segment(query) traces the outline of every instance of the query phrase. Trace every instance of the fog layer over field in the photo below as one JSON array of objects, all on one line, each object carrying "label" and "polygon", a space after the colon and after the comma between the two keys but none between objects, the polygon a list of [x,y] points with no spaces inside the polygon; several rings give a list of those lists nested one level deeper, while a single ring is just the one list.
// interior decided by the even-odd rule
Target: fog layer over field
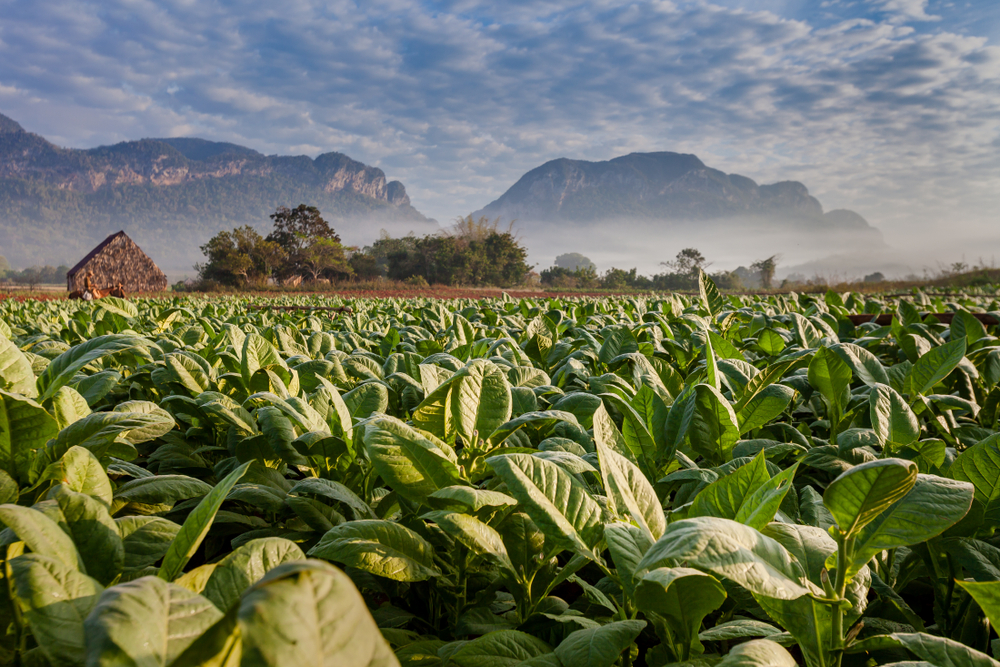
[{"label": "fog layer over field", "polygon": [[916,235],[905,238],[895,235],[885,238],[879,230],[833,231],[817,226],[797,227],[791,223],[728,218],[724,220],[678,222],[674,221],[622,220],[600,223],[558,223],[548,224],[515,222],[514,231],[529,252],[528,262],[539,271],[552,265],[556,256],[568,252],[580,252],[597,264],[599,273],[613,267],[628,270],[635,267],[640,275],[651,275],[667,271],[659,262],[672,260],[682,248],[695,247],[711,262],[710,271],[730,270],[776,254],[780,255],[777,277],[782,278],[794,273],[810,278],[817,276],[829,279],[859,279],[870,273],[881,272],[888,278],[933,274],[956,262],[991,265],[1000,255],[1000,233],[972,238],[960,236],[944,225],[935,235]]}]

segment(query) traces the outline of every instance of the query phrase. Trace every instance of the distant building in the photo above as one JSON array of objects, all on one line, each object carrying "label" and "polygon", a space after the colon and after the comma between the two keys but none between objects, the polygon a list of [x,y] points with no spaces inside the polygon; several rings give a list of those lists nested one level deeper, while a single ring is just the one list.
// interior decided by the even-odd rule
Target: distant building
[{"label": "distant building", "polygon": [[157,266],[123,230],[106,239],[94,249],[67,273],[67,289],[71,292],[84,289],[86,276],[90,273],[92,285],[101,289],[113,287],[121,283],[127,293],[164,291],[168,285],[167,277]]}]

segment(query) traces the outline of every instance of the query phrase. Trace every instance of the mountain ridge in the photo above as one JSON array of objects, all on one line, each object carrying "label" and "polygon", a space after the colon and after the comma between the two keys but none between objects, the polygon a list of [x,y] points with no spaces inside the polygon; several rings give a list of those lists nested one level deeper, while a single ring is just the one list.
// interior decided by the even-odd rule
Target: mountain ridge
[{"label": "mountain ridge", "polygon": [[271,224],[267,216],[279,206],[316,205],[349,244],[374,241],[383,226],[396,233],[437,231],[438,225],[413,208],[402,182],[388,180],[381,169],[363,164],[341,153],[331,152],[316,156],[269,156],[240,145],[195,138],[142,139],[87,149],[60,148],[0,113],[0,252],[25,264],[71,261],[110,233],[123,229],[162,264],[179,269],[201,259],[197,247],[219,230],[247,223],[264,230]]},{"label": "mountain ridge", "polygon": [[748,177],[711,168],[695,155],[662,151],[647,153],[632,153],[604,161],[591,161],[557,158],[527,172],[501,196],[472,215],[530,222],[592,222],[610,219],[675,220],[697,221],[745,216],[852,229],[877,231],[859,214],[842,209],[827,212],[799,181],[785,181],[760,185]]}]

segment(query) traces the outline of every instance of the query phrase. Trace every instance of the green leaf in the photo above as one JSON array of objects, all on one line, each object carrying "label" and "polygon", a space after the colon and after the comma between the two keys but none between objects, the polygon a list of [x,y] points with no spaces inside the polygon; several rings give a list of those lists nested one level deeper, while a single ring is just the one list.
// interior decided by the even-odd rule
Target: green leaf
[{"label": "green leaf", "polygon": [[619,522],[606,524],[604,531],[604,535],[622,587],[628,598],[634,598],[635,587],[639,583],[636,574],[639,563],[651,544],[643,531],[636,526]]},{"label": "green leaf", "polygon": [[966,339],[963,337],[932,349],[920,357],[914,364],[909,374],[909,386],[914,394],[925,394],[929,391],[938,383],[943,380],[955,369],[965,356],[966,350]]},{"label": "green leaf", "polygon": [[50,495],[54,495],[65,518],[69,533],[84,564],[87,573],[104,585],[109,585],[123,571],[125,551],[117,526],[108,511],[107,505],[89,495],[77,492],[61,485],[56,487]]},{"label": "green leaf", "polygon": [[130,503],[134,503],[146,505],[172,505],[179,500],[204,496],[211,492],[212,487],[201,480],[182,475],[161,475],[131,480],[120,486],[114,493],[112,509],[113,513]]},{"label": "green leaf", "polygon": [[152,575],[117,585],[103,591],[84,624],[87,636],[87,665],[169,665],[201,634],[217,622],[222,616],[221,612],[207,599],[182,587]]},{"label": "green leaf", "polygon": [[661,567],[692,567],[709,572],[720,578],[727,578],[756,594],[787,600],[794,599],[812,592],[807,586],[801,566],[781,544],[749,527],[731,520],[714,517],[699,517],[670,523],[663,536],[646,553],[638,567],[639,573]]},{"label": "green leaf", "polygon": [[289,540],[278,537],[268,537],[249,541],[233,551],[215,565],[201,594],[213,603],[219,610],[227,611],[239,600],[244,591],[259,580],[269,571],[286,562],[304,560],[305,555],[297,544]]},{"label": "green leaf", "polygon": [[37,553],[21,555],[10,562],[17,597],[33,636],[48,660],[55,667],[80,665],[85,651],[86,637],[84,621],[96,603],[103,589],[97,581],[56,559]]},{"label": "green leaf", "polygon": [[527,454],[512,454],[488,458],[486,462],[506,484],[511,495],[518,500],[519,506],[553,543],[589,558],[593,558],[592,550],[601,537],[603,520],[601,508],[580,482],[556,464]]},{"label": "green leaf", "polygon": [[111,483],[100,461],[88,450],[77,445],[69,449],[58,461],[48,466],[39,478],[39,482],[46,481],[54,481],[73,491],[86,494],[98,499],[110,508],[113,498],[113,493]]},{"label": "green leaf", "polygon": [[727,594],[721,583],[712,576],[691,568],[681,567],[671,568],[666,567],[655,569],[643,575],[635,590],[636,604],[642,612],[658,614],[668,625],[675,654],[682,659],[687,659],[692,651],[700,654],[702,650],[698,635],[703,619],[725,601]]},{"label": "green leaf", "polygon": [[901,396],[889,386],[884,384],[875,384],[869,395],[871,423],[886,453],[890,453],[917,442],[920,434],[920,426],[916,416]]},{"label": "green leaf", "polygon": [[249,333],[243,341],[240,372],[245,386],[250,388],[252,376],[259,370],[281,369],[287,373],[288,368],[286,363],[277,350],[268,340],[256,333]]},{"label": "green leaf", "polygon": [[753,396],[737,414],[740,435],[761,427],[769,423],[783,413],[795,395],[795,390],[780,384],[773,384],[762,389]]},{"label": "green leaf", "polygon": [[722,477],[701,490],[695,498],[689,513],[690,516],[712,516],[735,520],[744,506],[755,493],[770,480],[766,459],[762,451],[749,463],[738,468],[733,472]]},{"label": "green leaf", "polygon": [[69,383],[81,369],[99,359],[114,355],[126,355],[151,361],[150,349],[155,347],[150,341],[134,335],[110,334],[93,338],[74,347],[52,360],[36,381],[39,392],[39,400],[43,402],[51,398],[59,388]]},{"label": "green leaf", "polygon": [[991,623],[995,628],[1000,621],[1000,581],[973,582],[956,580],[956,583],[964,589],[975,600]]},{"label": "green leaf", "polygon": [[70,536],[66,534],[58,524],[41,511],[34,509],[10,504],[0,505],[0,521],[14,532],[33,553],[50,557],[70,568],[85,572],[84,565]]},{"label": "green leaf", "polygon": [[736,645],[715,667],[796,667],[797,663],[790,653],[779,644],[768,639],[756,639]]},{"label": "green leaf", "polygon": [[33,397],[37,396],[36,380],[31,363],[15,343],[0,335],[0,389],[28,397]]},{"label": "green leaf", "polygon": [[697,452],[717,464],[730,460],[733,447],[739,438],[738,419],[730,403],[719,391],[709,385],[700,384],[695,386],[694,413],[689,432],[692,445]]},{"label": "green leaf", "polygon": [[613,621],[600,627],[578,630],[572,633],[557,646],[554,651],[562,665],[570,665],[574,667],[612,667],[617,661],[622,652],[629,648],[646,625],[645,621],[637,620]]},{"label": "green leaf", "polygon": [[958,456],[947,471],[948,476],[954,479],[972,483],[975,490],[975,502],[980,508],[983,514],[985,523],[990,526],[1000,524],[1000,435],[994,434],[967,449]]},{"label": "green leaf", "polygon": [[451,655],[449,661],[460,667],[516,667],[545,654],[551,654],[552,650],[545,642],[531,635],[515,630],[497,630],[462,644]]},{"label": "green leaf", "polygon": [[56,420],[37,403],[30,399],[0,390],[0,467],[22,484],[29,482],[29,472],[37,450],[43,447],[48,440],[57,436],[59,430]]},{"label": "green leaf", "polygon": [[870,523],[858,533],[854,543],[851,572],[858,570],[880,551],[919,544],[939,535],[964,517],[972,503],[974,491],[970,484],[930,475],[920,474],[905,496],[883,511]]},{"label": "green leaf", "polygon": [[599,361],[604,364],[609,364],[611,360],[623,354],[638,352],[639,348],[637,340],[634,334],[630,328],[623,326],[615,326],[609,330],[599,351],[598,356]]},{"label": "green leaf", "polygon": [[849,398],[849,390],[852,374],[851,367],[845,362],[832,350],[828,348],[820,348],[813,357],[808,368],[808,381],[825,399],[838,416]]},{"label": "green leaf", "polygon": [[599,422],[611,429],[615,428],[602,404],[594,414],[594,432],[602,477],[608,494],[613,506],[620,512],[627,512],[640,528],[646,532],[650,542],[654,541],[662,535],[666,525],[666,521],[662,506],[650,483],[637,466],[615,451],[605,437],[605,430],[598,426]]},{"label": "green leaf", "polygon": [[251,465],[248,461],[228,475],[207,494],[185,520],[180,531],[164,557],[157,576],[166,581],[172,581],[178,577],[209,531],[219,509],[233,487],[246,472]]},{"label": "green leaf", "polygon": [[[272,570],[245,593],[238,608],[239,636],[242,642],[242,662],[234,664],[280,667],[303,667],[307,665],[366,667],[389,667],[395,663],[392,652],[372,618],[363,599],[349,578],[339,570],[319,561],[307,560],[284,564]],[[215,641],[221,655],[231,645],[224,641]],[[176,665],[197,664],[180,658]],[[192,653],[202,647],[192,646]],[[224,640],[231,632],[222,634]]]},{"label": "green leaf", "polygon": [[354,420],[365,419],[376,413],[383,413],[388,409],[389,401],[389,393],[387,387],[379,382],[368,382],[356,387],[343,395],[343,400]]},{"label": "green leaf", "polygon": [[422,581],[441,574],[434,564],[434,548],[418,534],[402,525],[390,521],[374,520],[363,520],[344,523],[329,530],[309,552],[310,556],[333,561],[397,581]]},{"label": "green leaf", "polygon": [[343,484],[330,480],[318,478],[307,478],[295,484],[292,488],[288,490],[288,494],[299,494],[308,493],[321,496],[349,507],[355,519],[375,519],[376,515],[369,505]]},{"label": "green leaf", "polygon": [[475,513],[484,508],[499,508],[516,505],[518,501],[503,493],[464,486],[451,486],[436,491],[428,497],[428,504],[437,509],[445,509],[471,513]]},{"label": "green leaf", "polygon": [[839,476],[827,487],[823,497],[824,503],[834,517],[841,530],[849,536],[855,534],[891,505],[906,495],[917,480],[917,465],[910,461],[888,458],[856,465]]},{"label": "green leaf", "polygon": [[848,647],[846,653],[860,653],[897,648],[905,648],[919,658],[928,662],[937,667],[999,667],[1000,663],[981,653],[956,641],[923,633],[891,633],[867,638]]},{"label": "green leaf", "polygon": [[378,417],[365,424],[363,437],[366,451],[376,471],[392,489],[405,498],[417,503],[424,503],[428,496],[438,490],[462,483],[462,478],[454,460],[454,455],[444,443],[435,442],[417,430],[392,417]]},{"label": "green leaf", "polygon": [[736,515],[735,520],[758,530],[762,530],[772,521],[793,484],[794,477],[798,467],[797,463],[776,475],[758,488],[742,505]]},{"label": "green leaf", "polygon": [[474,517],[465,514],[443,510],[439,510],[425,514],[421,518],[435,522],[443,530],[456,540],[475,553],[489,558],[512,573],[514,569],[501,536],[494,528]]},{"label": "green leaf", "polygon": [[724,298],[718,290],[714,282],[705,272],[699,269],[698,277],[699,291],[702,303],[705,308],[713,317],[717,317],[723,310],[725,303]]},{"label": "green leaf", "polygon": [[125,552],[125,569],[136,570],[150,566],[161,560],[180,531],[181,526],[161,517],[136,516],[119,518],[115,520],[122,539]]},{"label": "green leaf", "polygon": [[74,388],[63,386],[55,393],[51,400],[51,412],[55,417],[60,430],[91,414],[91,410],[85,398]]}]

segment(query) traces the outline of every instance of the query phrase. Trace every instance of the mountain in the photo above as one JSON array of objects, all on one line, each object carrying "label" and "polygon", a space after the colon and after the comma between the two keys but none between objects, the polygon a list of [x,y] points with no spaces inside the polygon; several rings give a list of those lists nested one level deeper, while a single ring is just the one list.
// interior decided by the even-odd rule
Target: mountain
[{"label": "mountain", "polygon": [[73,263],[109,234],[123,229],[164,269],[188,269],[202,258],[198,247],[219,230],[249,223],[263,232],[271,226],[268,217],[278,206],[315,205],[348,244],[362,244],[374,240],[383,228],[393,234],[430,233],[440,228],[412,207],[402,182],[388,181],[382,170],[362,164],[340,153],[325,153],[314,159],[304,156],[266,156],[248,147],[196,138],[144,139],[84,150],[59,148],[40,136],[25,131],[18,122],[0,114],[0,252],[19,266],[64,262]]},{"label": "mountain", "polygon": [[741,216],[787,220],[855,230],[871,228],[863,218],[854,212],[843,210],[824,213],[820,202],[809,194],[806,186],[794,180],[761,186],[746,176],[730,174],[708,167],[695,155],[665,152],[631,154],[602,162],[562,159],[550,161],[528,172],[500,197],[474,214],[511,220],[555,222],[559,221],[586,222],[615,219],[682,220],[708,220]]},{"label": "mountain", "polygon": [[529,261],[544,269],[562,252],[581,252],[596,262],[599,268],[638,266],[640,272],[655,273],[683,247],[697,247],[715,262],[715,267],[732,269],[775,254],[799,263],[836,252],[848,252],[862,244],[868,249],[884,247],[881,233],[856,212],[845,210],[826,211],[802,183],[790,180],[762,186],[744,175],[728,174],[707,166],[695,155],[667,152],[635,153],[600,162],[556,159],[529,171],[497,199],[472,215],[499,218],[506,222],[514,221],[519,236],[531,251]]}]

